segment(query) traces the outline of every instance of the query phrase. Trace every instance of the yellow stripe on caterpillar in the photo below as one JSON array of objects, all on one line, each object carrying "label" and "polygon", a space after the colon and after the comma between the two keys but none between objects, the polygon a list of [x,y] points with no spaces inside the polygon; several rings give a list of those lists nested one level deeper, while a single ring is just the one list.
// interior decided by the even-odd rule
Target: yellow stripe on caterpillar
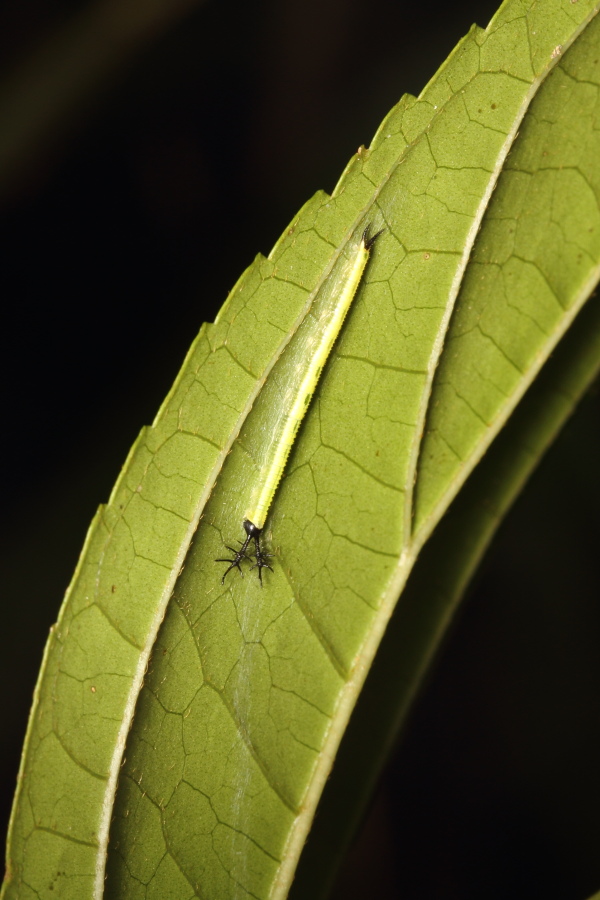
[{"label": "yellow stripe on caterpillar", "polygon": [[238,568],[242,575],[241,560],[249,558],[246,551],[253,540],[256,563],[251,568],[256,568],[262,585],[262,568],[272,569],[267,561],[271,555],[265,552],[260,543],[260,536],[286,466],[288,458],[328,358],[342,328],[345,319],[360,284],[373,246],[383,229],[370,236],[370,225],[365,228],[352,261],[344,270],[339,293],[309,358],[301,372],[297,385],[292,396],[288,413],[279,420],[261,469],[260,476],[245,513],[243,524],[246,536],[239,550],[228,547],[234,554],[233,558],[215,560],[230,564],[222,577],[222,584],[226,576],[233,568]]}]

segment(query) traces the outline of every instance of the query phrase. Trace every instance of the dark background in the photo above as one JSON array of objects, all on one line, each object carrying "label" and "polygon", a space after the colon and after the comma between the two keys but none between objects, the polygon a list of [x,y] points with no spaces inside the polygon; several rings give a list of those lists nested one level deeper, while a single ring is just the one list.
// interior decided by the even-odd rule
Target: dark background
[{"label": "dark background", "polygon": [[[188,9],[116,45],[89,81],[74,67],[65,82],[65,97],[81,84],[81,93],[56,113],[44,92],[22,95],[12,113],[0,96],[0,132],[9,147],[0,176],[0,248],[4,326],[2,332],[3,497],[0,540],[2,721],[0,755],[0,830],[8,818],[28,710],[48,628],[53,623],[93,513],[108,494],[138,430],[151,421],[202,321],[212,319],[239,275],[257,252],[267,253],[298,209],[318,187],[331,191],[348,160],[404,92],[418,93],[473,21],[485,27],[497,4],[465,1],[433,7],[394,0],[265,0],[261,3],[188,0]],[[600,397],[592,392],[541,466],[505,523],[452,632],[335,890],[336,900],[370,897],[433,900],[516,898],[583,899],[600,887],[598,750],[600,734],[600,572],[596,537],[599,504]],[[0,10],[0,75],[9,94],[66,58],[61,42],[87,6],[73,0],[6,0]],[[23,139],[13,137],[10,124],[22,119],[36,125]]]}]

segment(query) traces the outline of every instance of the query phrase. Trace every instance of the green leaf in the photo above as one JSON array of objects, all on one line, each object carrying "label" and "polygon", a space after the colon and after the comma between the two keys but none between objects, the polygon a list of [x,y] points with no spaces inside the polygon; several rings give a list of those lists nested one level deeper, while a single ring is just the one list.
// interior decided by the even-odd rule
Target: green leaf
[{"label": "green leaf", "polygon": [[291,890],[290,899],[327,897],[339,862],[361,820],[385,760],[396,740],[428,668],[467,585],[504,516],[538,462],[600,368],[600,295],[590,300],[506,426],[460,492],[421,553],[387,629],[341,745],[333,773],[325,789],[317,817]]},{"label": "green leaf", "polygon": [[[405,96],[384,121],[372,143],[351,161],[332,196],[317,194],[301,211],[266,260],[260,256],[238,282],[213,326],[204,326],[152,427],[142,431],[109,501],[93,523],[74,579],[48,644],[30,722],[9,839],[8,874],[2,897],[102,897],[123,897],[284,897],[346,724],[401,590],[421,549],[461,486],[498,434],[597,283],[600,256],[598,91],[599,3],[508,0],[485,31],[474,27],[418,99]],[[367,223],[385,224],[364,281],[296,442],[266,530],[276,557],[262,591],[256,577],[229,577],[224,586],[215,559],[239,537],[248,496],[260,475],[256,464],[278,411],[277,379],[303,365],[300,325],[318,317],[338,270]],[[448,603],[441,605],[407,672],[409,698],[447,620]],[[455,596],[449,571],[445,593]]]}]

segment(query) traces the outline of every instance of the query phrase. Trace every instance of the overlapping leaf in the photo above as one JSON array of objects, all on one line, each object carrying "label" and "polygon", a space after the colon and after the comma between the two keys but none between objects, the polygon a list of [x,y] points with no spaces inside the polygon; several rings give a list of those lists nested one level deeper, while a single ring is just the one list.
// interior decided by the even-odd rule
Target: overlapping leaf
[{"label": "overlapping leaf", "polygon": [[[283,897],[356,696],[417,552],[576,314],[597,280],[600,255],[598,96],[600,38],[594,2],[508,0],[485,32],[474,27],[419,98],[404,98],[385,120],[369,148],[353,159],[332,196],[318,195],[303,209],[266,260],[260,256],[237,284],[214,325],[204,326],[153,426],[142,433],[107,506],[97,516],[46,654],[30,727],[11,833],[5,898],[51,895],[78,898],[103,896],[108,832],[107,897]],[[240,536],[245,503],[260,473],[254,463],[273,416],[275,374],[300,365],[299,325],[318,312],[338,268],[370,222],[386,228],[296,445],[267,528],[277,558],[263,590],[255,578],[221,580],[213,559]],[[475,238],[487,211],[486,223],[468,266]]]}]

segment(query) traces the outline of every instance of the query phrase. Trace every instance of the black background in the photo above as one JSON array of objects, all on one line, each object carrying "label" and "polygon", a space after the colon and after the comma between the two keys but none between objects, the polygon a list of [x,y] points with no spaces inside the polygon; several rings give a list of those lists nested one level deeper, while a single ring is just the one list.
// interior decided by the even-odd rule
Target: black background
[{"label": "black background", "polygon": [[[356,147],[368,143],[381,119],[404,92],[418,93],[473,21],[485,27],[496,3],[461,2],[434,7],[391,0],[267,0],[254,4],[207,0],[122,61],[109,77],[29,143],[1,185],[0,238],[3,307],[2,352],[3,481],[0,550],[2,609],[0,688],[2,692],[0,815],[3,829],[8,817],[27,714],[45,640],[72,572],[90,519],[109,492],[139,428],[151,421],[202,321],[212,319],[238,276],[259,250],[266,254],[298,209],[318,187],[331,190]],[[600,887],[599,820],[600,575],[596,534],[599,508],[600,400],[593,391],[539,469],[505,523],[453,630],[335,889],[336,899],[371,896],[420,900],[488,898],[584,898]],[[5,0],[0,12],[0,62],[6,74],[82,7],[82,3]]]}]

